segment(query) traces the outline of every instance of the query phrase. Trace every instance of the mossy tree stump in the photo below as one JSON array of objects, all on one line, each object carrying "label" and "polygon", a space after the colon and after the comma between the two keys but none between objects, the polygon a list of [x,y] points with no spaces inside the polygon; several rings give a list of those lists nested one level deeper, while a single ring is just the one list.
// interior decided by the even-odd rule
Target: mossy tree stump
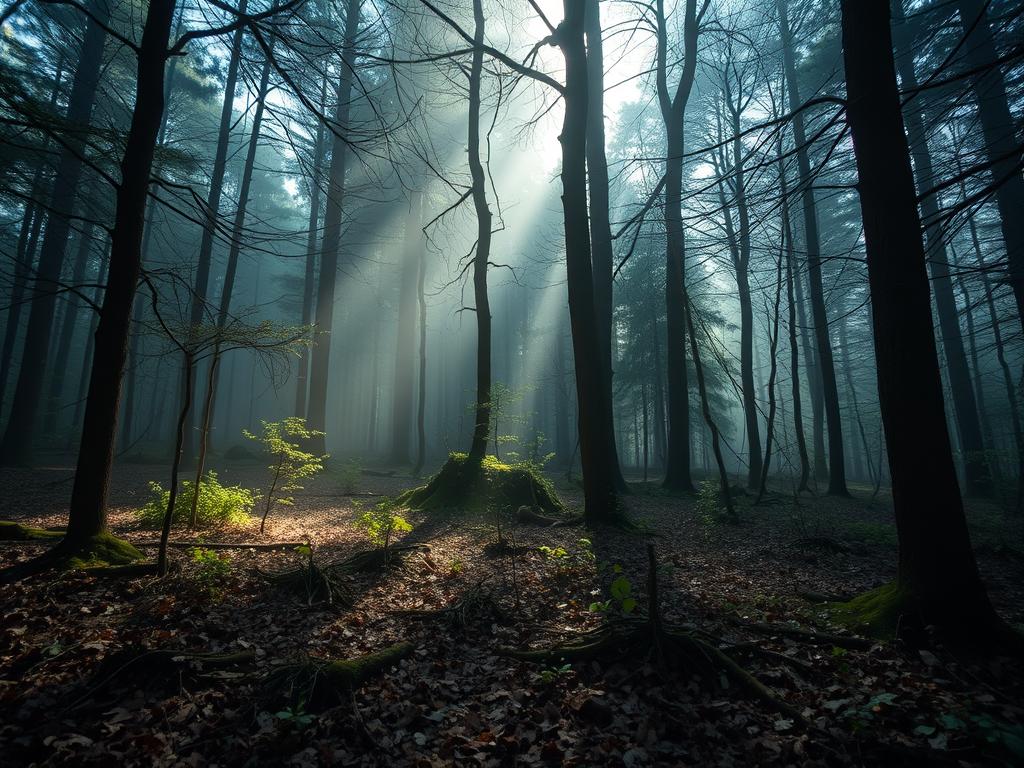
[{"label": "mossy tree stump", "polygon": [[528,463],[505,463],[491,455],[476,463],[463,453],[452,453],[440,471],[430,479],[426,485],[407,491],[396,499],[398,505],[421,511],[459,510],[480,511],[528,506],[540,513],[564,517],[568,513],[550,481],[543,476],[536,466]]}]

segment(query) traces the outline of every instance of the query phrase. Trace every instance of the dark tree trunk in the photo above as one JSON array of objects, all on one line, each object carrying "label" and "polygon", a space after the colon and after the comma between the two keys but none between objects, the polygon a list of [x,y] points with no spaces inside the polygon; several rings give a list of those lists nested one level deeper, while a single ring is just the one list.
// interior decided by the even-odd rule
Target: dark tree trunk
[{"label": "dark tree trunk", "polygon": [[[256,97],[256,105],[239,190],[239,197],[233,222],[227,263],[223,281],[216,325],[221,331],[227,326],[240,253],[246,218],[268,87],[271,63],[269,57],[264,61]],[[211,442],[211,426],[214,414],[219,377],[220,346],[219,341],[215,346],[209,363],[208,382],[209,391],[205,397],[199,429],[201,446],[197,460],[197,487]]]},{"label": "dark tree trunk", "polygon": [[812,443],[814,464],[813,468],[815,480],[824,482],[829,478],[824,439],[824,412],[820,373],[816,363],[814,347],[809,339],[806,305],[801,271],[793,253],[792,273],[795,295],[797,320],[807,375],[808,387],[811,399],[812,419]]},{"label": "dark tree trunk", "polygon": [[[341,69],[336,95],[337,101],[333,132],[331,165],[329,172],[315,316],[316,340],[311,359],[309,400],[307,418],[309,428],[323,432],[326,427],[327,394],[333,324],[333,317],[342,224],[342,203],[345,192],[348,149],[345,138],[348,129],[353,87],[353,73],[356,55],[356,41],[360,22],[361,0],[347,0],[345,35]],[[313,439],[310,451],[318,454],[325,453],[324,437]]]},{"label": "dark tree trunk", "polygon": [[779,161],[779,177],[781,204],[782,234],[785,243],[786,281],[790,359],[791,391],[794,431],[800,462],[800,474],[797,486],[797,493],[808,490],[810,466],[803,421],[802,392],[801,393],[797,319],[798,315],[794,292],[794,280],[795,260],[788,200],[788,188],[784,164],[780,156]]},{"label": "dark tree trunk", "polygon": [[618,513],[618,503],[609,447],[614,439],[611,421],[607,417],[611,407],[607,402],[608,390],[602,385],[603,373],[601,346],[597,331],[587,203],[586,162],[587,99],[588,94],[586,49],[584,43],[584,2],[580,0],[563,0],[564,17],[554,37],[565,58],[564,118],[559,139],[562,149],[561,173],[568,295],[575,366],[578,413],[579,444],[584,486],[584,516],[588,523],[608,521]]},{"label": "dark tree trunk", "polygon": [[[604,124],[604,69],[602,33],[599,0],[586,0],[585,25],[588,77],[587,150],[587,166],[589,185],[591,247],[597,329],[600,341],[604,376],[602,380],[608,412],[603,417],[610,422],[614,420],[612,389],[614,372],[613,365],[613,253],[609,209],[609,187]],[[610,463],[617,489],[622,493],[629,490],[622,475],[616,443],[613,438],[609,447],[611,454]]]},{"label": "dark tree trunk", "polygon": [[[98,311],[90,310],[91,317],[75,401],[76,405],[72,419],[72,428],[69,432],[68,448],[73,447],[77,437],[75,430],[81,422],[86,401],[94,349],[96,331],[100,316]],[[110,243],[108,235],[104,245],[96,277],[97,286],[93,294],[93,305],[97,307],[101,306],[103,298],[109,265]]]},{"label": "dark tree trunk", "polygon": [[889,23],[889,0],[842,0],[843,44],[848,96],[847,114],[856,156],[872,306],[880,408],[887,442],[895,514],[900,545],[897,589],[923,626],[928,624],[969,633],[982,632],[995,618],[977,570],[966,523],[946,424],[939,367],[932,322],[928,278],[914,183],[896,81]]},{"label": "dark tree trunk", "polygon": [[666,311],[668,400],[668,430],[664,487],[685,492],[693,490],[691,475],[689,387],[686,360],[685,251],[681,210],[684,143],[684,123],[686,107],[695,77],[698,28],[695,0],[686,0],[684,11],[684,53],[683,68],[674,92],[670,94],[667,82],[667,21],[663,0],[658,0],[656,8],[657,38],[657,86],[660,109],[665,129],[666,149],[664,214],[666,234]]},{"label": "dark tree trunk", "polygon": [[987,8],[989,3],[982,0],[957,0],[956,4],[966,39],[962,49],[968,68],[975,71],[971,79],[993,180],[1009,268],[1009,282],[1013,292],[1020,321],[1024,327],[1024,194],[1024,178],[1020,166],[1020,147],[1016,137],[1016,127],[1010,111],[1004,75],[996,62],[998,56],[988,18]]},{"label": "dark tree trunk", "polygon": [[417,301],[419,309],[419,362],[417,408],[417,457],[413,473],[418,477],[425,463],[426,442],[425,421],[427,358],[427,308],[425,296],[426,256],[425,249],[421,248],[419,252],[419,264],[417,280]]},{"label": "dark tree trunk", "polygon": [[416,301],[418,274],[421,260],[420,253],[424,246],[420,229],[420,210],[422,202],[422,193],[414,190],[410,197],[409,211],[406,223],[400,274],[397,335],[392,416],[391,462],[397,465],[407,465],[410,460],[410,443],[412,427],[416,317],[417,312]]},{"label": "dark tree trunk", "polygon": [[[301,321],[303,326],[308,326],[313,322],[317,255],[316,250],[321,200],[322,167],[325,147],[325,134],[323,122],[317,119],[316,137],[314,141],[309,185],[310,207],[306,253]],[[306,417],[309,377],[310,350],[304,346],[299,352],[300,356],[296,381],[296,395],[295,416]],[[319,105],[322,111],[326,106],[327,80],[325,76],[322,85]]]},{"label": "dark tree trunk", "polygon": [[[796,113],[792,120],[800,180],[811,304],[817,351],[816,359],[820,377],[825,417],[828,429],[829,494],[847,496],[841,412],[824,295],[820,241],[810,164],[802,113]],[[776,0],[780,19],[784,64],[790,108],[795,111],[801,104],[794,55],[794,47],[787,16],[787,0]]]},{"label": "dark tree trunk", "polygon": [[[920,211],[925,227],[925,240],[942,345],[965,466],[966,494],[974,496],[985,496],[991,493],[992,480],[986,458],[976,400],[963,342],[944,238],[945,234],[936,194],[928,194],[920,199]],[[931,159],[923,117],[917,100],[903,111],[919,193],[930,191],[937,181]],[[901,55],[895,56],[903,91],[916,91],[917,82],[911,45],[903,45]],[[904,0],[893,0],[894,18],[905,27],[902,7]]]},{"label": "dark tree trunk", "polygon": [[57,299],[57,290],[61,277],[74,203],[82,173],[86,131],[89,126],[102,64],[106,35],[104,27],[110,16],[110,3],[97,1],[88,3],[92,16],[87,21],[77,69],[71,88],[65,119],[72,130],[64,137],[48,207],[47,224],[41,246],[23,351],[9,419],[0,447],[0,464],[27,464],[31,462],[32,443],[41,399]]},{"label": "dark tree trunk", "polygon": [[757,499],[759,503],[766,492],[772,452],[773,437],[777,406],[775,387],[778,367],[777,360],[777,353],[780,323],[780,310],[782,290],[782,268],[785,252],[789,246],[787,242],[781,242],[776,269],[776,290],[773,307],[769,345],[770,372],[767,387],[769,409],[766,427],[764,460],[761,469]]},{"label": "dark tree trunk", "polygon": [[476,399],[473,436],[469,456],[472,461],[481,461],[486,453],[491,415],[491,318],[487,287],[487,273],[491,239],[491,216],[486,197],[486,180],[480,154],[480,94],[483,60],[484,18],[481,0],[474,0],[474,47],[469,77],[469,115],[468,154],[472,183],[472,198],[477,219],[477,240],[473,268],[473,279],[477,340],[476,381]]},{"label": "dark tree trunk", "polygon": [[53,362],[54,362],[47,398],[48,402],[43,424],[44,435],[49,438],[55,434],[61,409],[61,402],[67,370],[67,366],[72,340],[77,323],[81,302],[77,291],[84,281],[92,238],[93,224],[88,221],[79,236],[74,263],[72,268],[71,283],[77,289],[68,294]]},{"label": "dark tree trunk", "polygon": [[115,445],[121,387],[129,340],[132,305],[141,268],[141,249],[146,201],[157,136],[164,107],[163,88],[167,49],[175,0],[150,0],[138,55],[136,98],[121,165],[121,181],[117,191],[108,281],[95,338],[95,347],[81,441],[72,494],[67,535],[62,546],[70,552],[106,529],[106,506]]},{"label": "dark tree trunk", "polygon": [[[240,27],[234,34],[231,47],[220,118],[217,142],[210,180],[210,185],[205,208],[205,220],[200,242],[190,314],[190,323],[194,326],[202,323],[207,312],[206,306],[213,249],[230,141],[235,93],[245,27]],[[186,429],[182,450],[185,461],[191,463],[194,457],[193,440],[193,429]],[[239,0],[238,14],[246,13],[248,0]],[[195,380],[188,385],[195,392]],[[196,376],[194,367],[191,376]]]}]

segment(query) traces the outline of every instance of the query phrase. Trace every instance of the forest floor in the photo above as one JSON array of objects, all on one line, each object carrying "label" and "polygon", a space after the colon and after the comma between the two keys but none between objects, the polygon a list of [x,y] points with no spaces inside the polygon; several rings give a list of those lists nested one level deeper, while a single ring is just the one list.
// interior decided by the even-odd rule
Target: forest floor
[{"label": "forest floor", "polygon": [[[626,502],[640,530],[508,527],[516,548],[487,554],[497,535],[494,520],[447,515],[409,515],[414,528],[402,541],[429,544],[394,569],[349,577],[350,605],[314,605],[268,584],[258,572],[302,565],[301,552],[223,549],[227,573],[213,572],[187,549],[172,550],[175,566],[168,578],[101,578],[81,572],[45,575],[0,588],[0,754],[5,765],[356,765],[431,766],[918,765],[1011,765],[1024,763],[1024,679],[1019,664],[1002,658],[962,659],[940,646],[918,653],[893,644],[857,649],[788,635],[792,627],[842,634],[804,593],[852,595],[893,578],[897,542],[886,499],[869,502],[870,489],[855,489],[855,500],[778,498],[758,508],[741,499],[741,524],[727,526],[705,518],[696,497],[666,496],[653,484],[638,484]],[[656,548],[663,620],[695,626],[725,645],[748,644],[743,666],[809,722],[807,726],[751,697],[723,676],[718,687],[663,670],[654,658],[544,665],[509,659],[502,647],[543,647],[600,625],[603,615],[591,609],[619,565],[643,611],[648,542]],[[362,476],[356,496],[343,493],[337,478],[325,474],[299,493],[294,507],[274,510],[261,537],[258,519],[246,527],[202,532],[204,542],[309,541],[319,563],[368,548],[354,522],[358,506],[418,484],[412,477]],[[264,684],[269,672],[302,656],[342,659],[380,650],[400,641],[413,643],[412,655],[349,694],[320,707],[288,699],[288,691]],[[1024,549],[1020,529],[988,505],[971,505],[970,516],[979,561],[992,598],[1007,621],[1024,624]],[[65,523],[71,470],[0,470],[0,518],[56,528]],[[135,542],[153,541],[156,532],[140,529],[134,511],[149,498],[147,480],[165,481],[163,467],[124,464],[115,471],[110,522],[113,532]],[[245,670],[172,655],[189,652],[246,652],[252,656]],[[259,488],[265,477],[261,466],[227,465],[220,481]],[[45,544],[1,542],[0,567],[31,557]],[[157,666],[138,654],[168,649],[174,660]],[[579,492],[558,478],[558,490],[570,505],[579,505]],[[465,613],[410,614],[448,608],[467,598]],[[173,539],[198,538],[176,529]]]}]

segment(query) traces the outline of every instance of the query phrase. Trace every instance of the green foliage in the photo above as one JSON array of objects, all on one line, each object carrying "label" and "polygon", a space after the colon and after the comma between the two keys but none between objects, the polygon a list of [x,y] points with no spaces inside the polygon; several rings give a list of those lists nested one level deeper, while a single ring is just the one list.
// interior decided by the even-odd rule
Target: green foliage
[{"label": "green foliage", "polygon": [[591,603],[589,607],[591,611],[603,613],[618,613],[624,616],[631,615],[638,605],[632,594],[632,585],[630,580],[623,574],[621,565],[616,564],[611,567],[615,577],[609,586],[609,599]]},{"label": "green foliage", "polygon": [[555,682],[560,678],[566,676],[571,673],[572,668],[570,663],[566,663],[560,666],[542,669],[538,674],[538,682],[545,685],[549,685]]},{"label": "green foliage", "polygon": [[543,546],[539,547],[539,551],[546,560],[555,565],[558,575],[567,575],[586,571],[593,567],[596,559],[592,547],[592,543],[589,539],[581,538],[571,550],[560,547],[553,547]]},{"label": "green foliage", "polygon": [[303,488],[300,482],[323,470],[323,462],[328,456],[320,456],[301,449],[300,442],[323,436],[324,432],[308,429],[304,418],[289,417],[279,422],[262,422],[264,432],[260,436],[243,429],[244,436],[260,444],[271,461],[268,467],[271,474],[271,483],[266,493],[264,520],[274,504],[294,505],[293,492]]},{"label": "green foliage", "polygon": [[333,475],[337,482],[341,491],[347,494],[352,494],[358,491],[360,482],[362,475],[362,465],[358,458],[350,458],[338,465],[333,470]]},{"label": "green foliage", "polygon": [[708,525],[717,523],[723,518],[724,512],[721,490],[719,482],[710,480],[704,480],[699,484],[696,510],[701,521]]},{"label": "green foliage", "polygon": [[224,579],[230,572],[230,559],[227,554],[201,548],[194,548],[190,550],[194,566],[194,579],[199,586],[209,597],[214,599],[219,598],[222,593]]},{"label": "green foliage", "polygon": [[[209,471],[200,484],[197,511],[197,526],[243,525],[251,519],[251,513],[256,501],[255,492],[240,486],[222,486],[215,471]],[[150,488],[152,496],[148,503],[137,512],[143,526],[157,528],[162,525],[170,494],[158,482],[150,482]],[[178,523],[187,523],[195,491],[195,482],[185,480],[176,499],[171,522]]]},{"label": "green foliage", "polygon": [[299,731],[304,730],[312,724],[315,719],[315,716],[306,712],[304,702],[300,702],[295,705],[290,706],[276,713],[274,717],[279,720],[282,724]]},{"label": "green foliage", "polygon": [[412,531],[412,525],[400,514],[394,503],[389,500],[384,500],[367,510],[357,517],[356,524],[365,534],[374,546],[387,550],[396,534]]}]

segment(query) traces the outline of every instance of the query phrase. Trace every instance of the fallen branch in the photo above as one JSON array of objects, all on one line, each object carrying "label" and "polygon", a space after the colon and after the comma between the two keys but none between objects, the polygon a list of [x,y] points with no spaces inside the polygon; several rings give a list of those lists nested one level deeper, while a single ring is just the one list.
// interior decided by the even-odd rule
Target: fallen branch
[{"label": "fallen branch", "polygon": [[783,625],[744,621],[736,617],[729,617],[729,621],[736,625],[767,635],[783,635],[818,645],[829,645],[852,650],[868,650],[875,644],[872,640],[860,637],[817,632],[817,631]]}]

